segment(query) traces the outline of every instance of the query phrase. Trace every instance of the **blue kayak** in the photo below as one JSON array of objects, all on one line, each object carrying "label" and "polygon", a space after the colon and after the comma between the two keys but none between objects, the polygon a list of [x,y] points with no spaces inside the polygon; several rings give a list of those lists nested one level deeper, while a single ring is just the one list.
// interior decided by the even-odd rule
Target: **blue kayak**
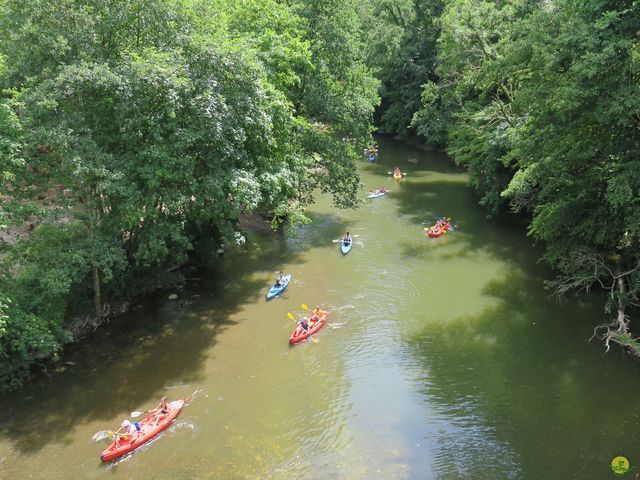
[{"label": "blue kayak", "polygon": [[286,282],[279,286],[277,286],[274,284],[269,291],[266,296],[267,300],[273,298],[281,293],[287,286],[291,278],[291,274],[284,276],[285,281]]},{"label": "blue kayak", "polygon": [[344,242],[344,241],[340,243],[340,247],[343,254],[347,254],[351,249],[353,244],[352,240],[351,242]]}]

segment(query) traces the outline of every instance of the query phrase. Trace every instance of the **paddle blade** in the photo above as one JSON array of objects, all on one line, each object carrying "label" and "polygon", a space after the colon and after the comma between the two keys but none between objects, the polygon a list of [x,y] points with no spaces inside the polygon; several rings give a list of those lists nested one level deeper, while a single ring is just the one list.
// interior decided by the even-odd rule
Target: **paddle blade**
[{"label": "paddle blade", "polygon": [[97,432],[92,436],[93,441],[98,442],[107,439],[113,438],[115,435],[115,433],[111,431],[103,431],[105,430]]},{"label": "paddle blade", "polygon": [[287,315],[291,320],[296,321],[294,316],[290,313],[287,313]]},{"label": "paddle blade", "polygon": [[133,418],[137,418],[138,417],[144,413],[146,412],[138,411],[133,411],[130,416]]},{"label": "paddle blade", "polygon": [[301,304],[301,307],[305,310],[310,310],[310,308],[305,304]]}]

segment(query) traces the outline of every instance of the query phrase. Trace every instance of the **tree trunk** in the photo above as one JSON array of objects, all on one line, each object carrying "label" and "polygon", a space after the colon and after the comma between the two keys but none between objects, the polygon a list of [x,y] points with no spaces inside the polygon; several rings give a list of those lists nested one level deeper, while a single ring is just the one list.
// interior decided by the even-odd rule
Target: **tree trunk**
[{"label": "tree trunk", "polygon": [[618,314],[617,318],[618,326],[618,330],[620,333],[627,334],[628,332],[628,326],[626,318],[625,311],[624,297],[626,293],[626,287],[624,277],[619,277],[617,280],[618,291],[619,295],[617,302],[617,310]]},{"label": "tree trunk", "polygon": [[[91,263],[92,265],[93,282],[94,294],[94,302],[95,314],[98,318],[102,317],[103,310],[102,306],[101,295],[100,281],[98,264],[95,258],[96,253],[94,247],[92,255],[93,258]],[[90,239],[93,245],[94,242],[94,235],[93,226],[90,221],[88,227]]]},{"label": "tree trunk", "polygon": [[102,306],[101,297],[100,282],[98,266],[95,260],[92,264],[93,275],[94,297],[95,315],[100,318],[102,315]]}]

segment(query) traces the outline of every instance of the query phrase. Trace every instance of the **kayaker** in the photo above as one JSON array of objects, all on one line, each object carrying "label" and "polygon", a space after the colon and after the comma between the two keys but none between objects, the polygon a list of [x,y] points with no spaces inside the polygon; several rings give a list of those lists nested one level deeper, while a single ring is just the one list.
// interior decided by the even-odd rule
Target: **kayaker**
[{"label": "kayaker", "polygon": [[309,324],[306,318],[305,318],[299,322],[299,326],[306,332],[308,332],[309,328]]},{"label": "kayaker", "polygon": [[151,410],[151,413],[159,413],[164,415],[165,414],[169,413],[169,408],[167,404],[167,397],[163,396],[160,401],[160,403],[155,409]]},{"label": "kayaker", "polygon": [[281,271],[280,270],[278,278],[276,279],[275,286],[278,287],[282,286],[286,281],[284,273]]},{"label": "kayaker", "polygon": [[317,306],[316,309],[313,310],[313,315],[312,319],[318,320],[319,321],[321,317],[321,315],[325,312],[321,310],[319,306]]},{"label": "kayaker", "polygon": [[352,238],[349,232],[346,232],[346,234],[343,238],[343,243],[346,245],[350,244],[352,242]]},{"label": "kayaker", "polygon": [[125,439],[131,438],[133,442],[136,440],[139,434],[141,427],[138,422],[131,422],[125,419],[123,421],[119,430],[115,432],[116,438],[116,444],[118,444],[120,439]]},{"label": "kayaker", "polygon": [[394,171],[393,175],[395,176],[399,176],[401,175],[401,171],[399,167],[396,167],[394,170]]}]

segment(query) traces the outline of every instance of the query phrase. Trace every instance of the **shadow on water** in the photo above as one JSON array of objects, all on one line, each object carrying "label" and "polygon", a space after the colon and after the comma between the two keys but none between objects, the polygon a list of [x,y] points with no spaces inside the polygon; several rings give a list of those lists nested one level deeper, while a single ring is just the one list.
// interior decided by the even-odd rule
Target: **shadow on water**
[{"label": "shadow on water", "polygon": [[[616,454],[636,451],[640,436],[636,427],[640,414],[640,404],[626,401],[630,392],[640,391],[640,378],[637,365],[615,352],[605,356],[602,344],[586,342],[601,310],[601,299],[573,300],[560,304],[546,296],[539,282],[514,267],[503,280],[489,282],[482,293],[497,302],[477,314],[439,323],[432,318],[422,332],[408,341],[408,351],[422,367],[421,392],[438,413],[430,421],[443,423],[436,436],[424,440],[431,443],[436,454],[435,470],[451,479],[472,478],[476,480],[500,478],[536,479],[545,478],[606,478],[610,473],[609,463]],[[624,412],[615,406],[624,404]]]},{"label": "shadow on water", "polygon": [[[478,204],[478,198],[466,184],[466,177],[460,174],[457,179],[448,179],[444,181],[438,179],[415,182],[404,182],[394,195],[399,204],[398,212],[416,225],[417,234],[424,238],[426,247],[447,245],[438,253],[441,259],[461,259],[475,256],[481,250],[497,259],[513,259],[535,263],[544,254],[543,249],[532,244],[531,239],[523,238],[526,232],[526,228],[520,216],[514,215],[504,215],[494,219],[485,218],[485,211]],[[424,229],[434,224],[437,217],[450,217],[455,228],[439,238],[428,238]],[[401,244],[403,257],[429,255],[429,250],[417,248],[413,243]],[[518,239],[512,242],[505,242],[504,238]]]},{"label": "shadow on water", "polygon": [[[324,233],[316,228],[301,227],[297,236],[255,233],[256,242],[243,248],[231,249],[215,276],[208,274],[188,282],[187,286],[178,290],[180,299],[169,302],[164,296],[146,301],[127,314],[112,321],[93,337],[69,346],[64,353],[65,365],[48,378],[42,374],[22,391],[0,398],[0,436],[10,440],[20,453],[35,453],[51,442],[62,442],[73,434],[74,426],[101,419],[111,419],[120,412],[153,407],[159,397],[176,387],[193,385],[194,390],[203,379],[202,372],[207,353],[216,343],[218,334],[238,323],[231,318],[246,303],[261,298],[274,275],[255,277],[254,272],[279,270],[283,264],[295,262],[306,249],[326,244],[327,236],[343,230],[344,226],[337,217],[314,215],[314,221],[324,225]],[[273,235],[280,239],[273,242]]]},{"label": "shadow on water", "polygon": [[427,150],[422,147],[403,143],[389,138],[381,137],[379,141],[380,153],[378,161],[372,162],[364,161],[367,166],[361,169],[373,173],[380,173],[386,176],[388,171],[392,171],[397,165],[401,168],[403,172],[408,172],[412,176],[414,171],[419,171],[421,175],[430,175],[434,173],[449,174],[456,174],[466,172],[463,168],[459,167],[444,154],[439,152]]}]

